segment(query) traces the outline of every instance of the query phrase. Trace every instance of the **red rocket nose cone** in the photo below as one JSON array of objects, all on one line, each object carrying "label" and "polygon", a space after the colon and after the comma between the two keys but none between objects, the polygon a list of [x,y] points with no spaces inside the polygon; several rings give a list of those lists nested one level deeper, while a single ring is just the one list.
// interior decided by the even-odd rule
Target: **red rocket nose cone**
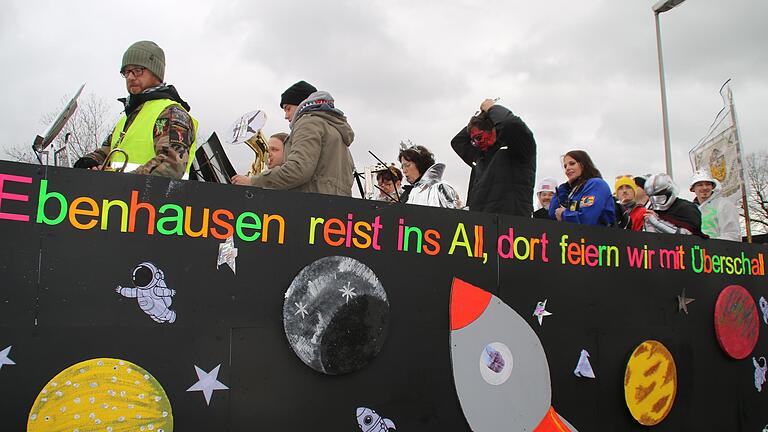
[{"label": "red rocket nose cone", "polygon": [[540,424],[534,430],[534,432],[568,432],[573,431],[576,429],[566,421],[551,407],[550,407],[546,415]]},{"label": "red rocket nose cone", "polygon": [[483,290],[460,279],[454,278],[452,283],[450,305],[450,324],[451,330],[458,330],[470,324],[478,318],[484,312],[490,301],[492,295],[488,292]]}]

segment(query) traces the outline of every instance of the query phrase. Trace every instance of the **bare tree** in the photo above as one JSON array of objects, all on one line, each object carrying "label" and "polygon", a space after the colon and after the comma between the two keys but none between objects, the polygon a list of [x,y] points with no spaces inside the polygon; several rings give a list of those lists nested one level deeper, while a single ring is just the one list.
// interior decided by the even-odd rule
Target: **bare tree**
[{"label": "bare tree", "polygon": [[[98,148],[110,131],[116,114],[103,99],[92,93],[78,99],[77,109],[54,141],[55,147],[59,149],[66,139],[70,164],[74,163],[78,158]],[[36,157],[32,151],[30,146],[18,146],[5,149],[5,154],[9,159],[24,162],[31,162],[36,161]],[[40,123],[43,127],[52,123],[58,115],[60,110],[42,115]],[[70,97],[62,97],[61,108],[69,101]]]},{"label": "bare tree", "polygon": [[752,230],[764,233],[768,232],[768,152],[764,151],[748,153],[745,159],[746,165],[745,169],[747,177],[747,199],[749,208]]},{"label": "bare tree", "polygon": [[16,161],[19,162],[32,163],[36,161],[36,157],[32,151],[30,146],[16,146],[12,147],[8,147],[3,149],[4,154],[8,160]]}]

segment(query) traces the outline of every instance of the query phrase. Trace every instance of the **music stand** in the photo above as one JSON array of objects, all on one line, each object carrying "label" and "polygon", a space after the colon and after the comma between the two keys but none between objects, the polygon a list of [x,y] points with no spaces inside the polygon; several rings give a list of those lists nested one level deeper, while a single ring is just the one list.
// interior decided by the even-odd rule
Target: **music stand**
[{"label": "music stand", "polygon": [[213,182],[225,184],[231,184],[231,178],[237,174],[224,150],[222,145],[215,131],[205,143],[196,150],[190,174],[190,179],[209,182]]},{"label": "music stand", "polygon": [[78,90],[72,99],[68,102],[60,113],[50,126],[44,136],[37,135],[34,140],[32,145],[32,149],[41,165],[43,164],[40,155],[51,144],[61,131],[72,116],[76,111],[78,106],[77,101],[85,85],[84,83]]}]

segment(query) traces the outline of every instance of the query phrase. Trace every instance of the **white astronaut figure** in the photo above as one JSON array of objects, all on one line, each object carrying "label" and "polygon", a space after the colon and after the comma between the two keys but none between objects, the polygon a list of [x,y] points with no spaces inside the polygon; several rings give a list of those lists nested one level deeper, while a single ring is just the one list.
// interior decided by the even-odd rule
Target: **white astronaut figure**
[{"label": "white astronaut figure", "polygon": [[141,309],[155,321],[161,323],[165,322],[172,323],[176,320],[176,313],[169,308],[172,302],[171,297],[175,295],[176,291],[167,287],[164,280],[164,273],[151,262],[143,262],[137,266],[133,271],[132,278],[135,287],[133,288],[118,286],[115,291],[125,297],[132,298],[136,298]]}]

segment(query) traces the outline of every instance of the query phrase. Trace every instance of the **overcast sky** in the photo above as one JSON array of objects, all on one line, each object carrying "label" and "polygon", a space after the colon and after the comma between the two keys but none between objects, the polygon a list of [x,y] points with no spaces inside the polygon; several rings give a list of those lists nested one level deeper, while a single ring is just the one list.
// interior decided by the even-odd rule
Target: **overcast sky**
[{"label": "overcast sky", "polygon": [[[470,170],[450,149],[450,141],[486,97],[501,97],[499,102],[524,119],[534,133],[538,147],[538,178],[552,176],[564,182],[559,157],[570,149],[586,149],[611,185],[616,175],[664,171],[662,119],[652,0],[557,0],[544,2],[441,0],[239,2],[161,1],[4,1],[0,19],[0,64],[3,70],[0,88],[5,99],[0,116],[0,147],[31,144],[33,137],[44,132],[41,115],[61,108],[61,100],[86,82],[85,94],[92,93],[110,103],[127,92],[119,72],[123,51],[136,40],[152,39],[166,51],[166,78],[189,103],[205,134],[215,131],[221,136],[237,117],[250,110],[263,109],[269,117],[265,134],[289,130],[278,101],[284,89],[301,78],[331,93],[357,133],[351,148],[358,170],[375,163],[368,149],[387,161],[395,161],[400,140],[407,139],[430,148],[447,167],[445,178],[465,197]],[[730,77],[745,151],[765,150],[768,131],[764,103],[768,98],[768,25],[768,0],[690,0],[661,16],[661,22],[675,178],[686,193],[691,174],[688,152],[706,132],[723,103],[717,90]],[[240,149],[233,161],[243,172],[253,155]],[[115,100],[112,114],[116,120],[122,107]]]}]

